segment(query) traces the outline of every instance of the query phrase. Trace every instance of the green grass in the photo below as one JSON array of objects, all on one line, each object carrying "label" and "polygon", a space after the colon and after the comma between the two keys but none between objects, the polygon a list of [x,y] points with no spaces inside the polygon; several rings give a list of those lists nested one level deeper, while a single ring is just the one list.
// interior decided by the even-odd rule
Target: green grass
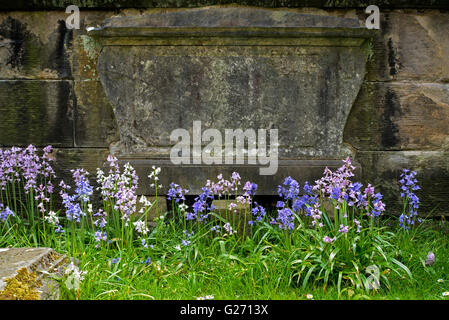
[{"label": "green grass", "polygon": [[[312,294],[315,300],[354,299],[422,300],[433,299],[448,299],[441,294],[449,289],[449,242],[446,222],[426,222],[407,234],[397,228],[392,228],[395,235],[392,243],[400,249],[399,254],[412,273],[413,279],[391,273],[389,277],[390,287],[389,291],[381,282],[381,288],[377,291],[369,291],[343,286],[339,295],[336,284],[331,284],[324,291],[322,285],[309,284],[305,288],[288,282],[288,263],[281,259],[277,260],[257,248],[257,244],[250,240],[237,246],[235,242],[217,237],[208,241],[199,241],[193,236],[191,245],[185,247],[180,244],[182,236],[168,225],[163,231],[164,238],[152,249],[114,250],[89,248],[80,258],[80,269],[88,271],[86,278],[82,283],[79,299],[93,300],[106,299],[195,299],[202,296],[213,295],[215,299],[260,299],[293,300],[306,299],[306,294]],[[434,265],[424,266],[428,251],[434,251],[436,258]],[[120,263],[113,264],[111,259],[121,257]],[[148,266],[143,263],[149,257],[153,261]],[[181,250],[175,249],[179,244]],[[440,284],[439,279],[444,279]]]},{"label": "green grass", "polygon": [[[137,210],[137,173],[128,163],[121,170],[113,156],[108,156],[109,176],[97,170],[97,191],[101,190],[101,201],[94,201],[94,189],[90,184],[85,169],[71,170],[75,187],[71,190],[64,184],[60,184],[63,207],[54,212],[50,185],[45,172],[37,170],[36,180],[42,180],[39,188],[27,188],[28,158],[33,155],[33,166],[46,169],[48,149],[40,159],[32,146],[19,154],[20,148],[3,153],[3,158],[12,156],[22,160],[15,164],[3,160],[6,171],[6,187],[0,191],[0,247],[50,247],[80,263],[76,269],[71,262],[59,280],[63,299],[97,300],[102,299],[192,299],[213,295],[215,299],[305,299],[309,293],[316,299],[448,299],[441,294],[449,290],[449,269],[448,227],[446,221],[433,222],[429,219],[409,230],[398,227],[400,220],[407,225],[418,220],[415,214],[419,201],[412,191],[418,189],[415,172],[403,171],[400,182],[406,190],[401,219],[385,217],[381,193],[376,193],[370,185],[361,193],[361,184],[350,183],[353,168],[348,157],[343,166],[333,173],[326,168],[314,191],[304,185],[304,195],[299,197],[299,184],[289,176],[277,192],[283,201],[277,204],[277,211],[267,212],[255,202],[253,196],[257,186],[247,182],[244,195],[240,198],[236,189],[230,187],[242,178],[234,172],[230,182],[217,175],[219,183],[207,187],[191,207],[196,214],[189,213],[184,195],[187,191],[172,183],[167,194],[172,198],[171,212],[160,212],[157,196],[159,168],[154,167],[149,177],[154,183],[156,201],[140,198],[141,209]],[[245,208],[237,209],[227,205],[224,213],[211,207],[211,199],[235,200]],[[148,231],[148,214],[155,204],[156,227]],[[427,253],[435,252],[436,262],[430,266],[425,265]],[[376,290],[371,289],[378,279],[380,283]],[[349,193],[348,198],[337,194],[341,192]],[[326,208],[326,203],[332,203],[333,208]],[[356,192],[359,204],[354,204]],[[251,226],[248,219],[255,220]]]}]

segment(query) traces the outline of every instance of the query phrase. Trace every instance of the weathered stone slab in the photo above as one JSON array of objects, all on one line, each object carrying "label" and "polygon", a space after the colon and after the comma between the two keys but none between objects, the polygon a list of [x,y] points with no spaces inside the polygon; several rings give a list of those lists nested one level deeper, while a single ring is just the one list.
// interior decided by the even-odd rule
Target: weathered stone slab
[{"label": "weathered stone slab", "polygon": [[84,168],[88,171],[93,175],[95,175],[95,168],[102,168],[105,161],[109,152],[108,149],[102,148],[62,148],[60,149],[55,149],[53,153],[55,154],[55,166],[58,171],[63,171],[70,172],[70,169],[77,168]]},{"label": "weathered stone slab", "polygon": [[[5,299],[28,299],[53,300],[59,298],[59,288],[57,282],[53,279],[46,273],[54,273],[62,276],[62,269],[67,262],[67,258],[63,255],[58,254],[52,248],[0,248],[0,300]],[[21,288],[25,288],[26,293],[25,297],[20,295],[24,293],[15,292],[13,283],[9,280],[14,278],[15,285],[20,285]]]},{"label": "weathered stone slab", "polygon": [[31,144],[38,146],[52,145],[56,147],[73,147],[73,98],[73,87],[71,81],[44,80],[40,81],[29,80],[0,80],[0,145],[7,146],[21,145],[24,146]]},{"label": "weathered stone slab", "polygon": [[375,35],[373,43],[373,51],[374,55],[368,67],[368,77],[369,81],[402,80],[416,80],[428,82],[449,82],[449,76],[449,34],[449,12],[445,11],[429,10],[423,11],[411,10],[404,12],[400,11],[386,12],[381,12],[381,24],[379,32]]},{"label": "weathered stone slab", "polygon": [[447,122],[449,115],[449,84],[409,82],[405,83],[398,82],[390,83],[368,83],[363,86],[351,112],[345,131],[344,141],[359,150],[432,150],[447,149],[449,145],[449,129]]},{"label": "weathered stone slab", "polygon": [[112,108],[104,93],[103,87],[99,81],[75,81],[74,85],[74,89],[77,99],[76,103],[75,130],[75,147],[108,147],[111,143],[119,140],[117,125]]},{"label": "weathered stone slab", "polygon": [[15,79],[19,78],[34,79],[64,79],[71,78],[71,71],[70,54],[72,49],[73,31],[66,28],[65,19],[67,15],[62,11],[60,12],[38,12],[31,14],[23,12],[16,12],[0,13],[0,78],[7,79]]},{"label": "weathered stone slab", "polygon": [[[113,107],[120,133],[120,158],[170,158],[170,147],[176,143],[169,138],[174,129],[184,129],[192,133],[193,121],[201,121],[202,130],[213,128],[223,132],[227,129],[279,129],[279,155],[281,159],[297,161],[288,165],[298,173],[308,171],[309,167],[295,168],[303,163],[297,160],[319,158],[332,165],[332,160],[345,158],[353,152],[342,144],[343,130],[348,115],[364,77],[367,52],[364,47],[372,32],[361,26],[358,19],[323,15],[303,14],[296,12],[231,7],[227,8],[206,8],[191,10],[171,11],[135,16],[115,17],[107,20],[104,26],[88,33],[104,45],[99,57],[98,69],[105,92]],[[168,178],[181,176],[174,171],[181,169],[188,173],[189,185],[199,186],[197,179],[201,176],[216,176],[220,171],[239,170],[254,179],[254,166],[204,166],[190,168],[167,166]],[[307,175],[316,179],[322,175],[323,162],[319,174]]]},{"label": "weathered stone slab", "polygon": [[74,79],[79,80],[99,80],[97,65],[98,56],[102,46],[91,37],[87,35],[87,28],[91,28],[100,24],[107,18],[114,14],[108,11],[90,11],[88,12],[84,12],[80,17],[80,29],[74,30],[73,53],[72,51],[73,61],[73,70],[72,70]]},{"label": "weathered stone slab", "polygon": [[[130,8],[177,8],[196,7],[214,5],[224,5],[235,4],[251,6],[272,7],[309,7],[332,8],[359,8],[363,9],[372,4],[391,9],[396,8],[432,8],[441,9],[448,8],[446,0],[411,0],[407,1],[399,0],[372,0],[368,3],[358,0],[343,0],[339,1],[319,0],[281,0],[277,1],[255,0],[125,0],[121,1],[99,0],[72,0],[71,3],[85,9],[107,9]],[[3,5],[2,9],[7,10],[35,10],[66,9],[67,2],[60,0],[34,0],[32,1],[22,1],[8,2]]]},{"label": "weathered stone slab", "polygon": [[[104,35],[116,34],[118,32],[124,32],[126,28],[144,28],[138,30],[138,34],[145,31],[152,32],[156,32],[156,30],[149,30],[148,27],[163,28],[180,28],[191,27],[199,29],[206,28],[255,28],[260,27],[267,28],[299,28],[303,27],[320,28],[359,28],[360,26],[358,19],[337,17],[326,15],[316,15],[300,13],[295,11],[279,10],[269,10],[253,7],[206,7],[202,8],[183,10],[175,10],[145,14],[141,15],[114,17],[106,19],[103,29]],[[247,32],[251,32],[255,30],[240,30],[234,29],[234,31]],[[220,32],[220,30],[214,30],[214,32]],[[109,28],[120,28],[115,30]]]},{"label": "weathered stone slab", "polygon": [[[278,153],[282,157],[326,156],[342,157],[341,142],[345,121],[356,95],[354,88],[360,85],[363,77],[364,53],[356,50],[320,49],[310,49],[275,46],[268,50],[256,47],[177,47],[106,47],[100,57],[99,66],[104,88],[113,106],[119,128],[123,152],[130,153],[154,151],[159,155],[175,142],[170,142],[170,133],[177,128],[187,129],[192,135],[193,121],[200,120],[204,129],[213,128],[222,131],[226,129],[278,129],[281,148]],[[169,152],[165,151],[165,156],[169,157]]]},{"label": "weathered stone slab", "polygon": [[374,152],[365,151],[357,153],[357,160],[363,165],[363,182],[373,184],[385,197],[387,208],[386,214],[399,214],[402,209],[402,199],[400,198],[399,179],[403,169],[413,170],[417,172],[417,177],[421,190],[415,191],[421,202],[419,211],[419,215],[423,217],[429,216],[449,215],[449,170],[448,151],[406,151]]}]

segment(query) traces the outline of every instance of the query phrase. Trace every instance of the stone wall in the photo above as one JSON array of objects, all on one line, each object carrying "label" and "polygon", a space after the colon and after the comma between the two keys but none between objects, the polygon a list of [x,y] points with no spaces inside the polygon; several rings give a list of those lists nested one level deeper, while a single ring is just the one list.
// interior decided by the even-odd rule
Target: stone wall
[{"label": "stone wall", "polygon": [[[106,18],[174,10],[181,8],[236,4],[244,6],[256,6],[324,15],[358,18],[363,25],[366,18],[365,9],[369,4],[378,4],[381,12],[381,27],[372,41],[372,52],[363,84],[349,116],[344,133],[344,144],[356,153],[356,159],[362,166],[362,180],[372,182],[386,194],[387,204],[392,207],[399,201],[397,179],[402,168],[416,169],[423,190],[418,195],[422,198],[424,213],[449,214],[449,43],[449,5],[444,1],[370,1],[323,1],[319,0],[273,1],[205,1],[195,0],[157,1],[115,1],[99,0],[57,1],[35,0],[10,2],[0,5],[0,147],[33,145],[42,146],[50,144],[56,148],[55,157],[59,177],[70,168],[83,167],[93,173],[95,168],[102,166],[108,153],[118,145],[120,138],[112,107],[107,99],[96,68],[100,47],[87,33],[86,27],[102,25]],[[81,29],[69,31],[65,25],[65,8],[70,4],[80,5],[81,14]]]}]

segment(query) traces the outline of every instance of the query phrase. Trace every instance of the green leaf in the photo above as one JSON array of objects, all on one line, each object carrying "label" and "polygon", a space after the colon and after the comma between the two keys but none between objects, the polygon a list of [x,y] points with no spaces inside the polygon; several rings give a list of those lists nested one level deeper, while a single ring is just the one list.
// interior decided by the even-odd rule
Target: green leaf
[{"label": "green leaf", "polygon": [[388,260],[384,252],[380,246],[378,245],[374,246],[376,247],[383,257],[385,261],[389,261]]},{"label": "green leaf", "polygon": [[243,264],[243,265],[247,265],[246,264],[243,260],[236,256],[228,254],[227,254],[222,255],[228,258],[228,259],[237,261]]},{"label": "green leaf", "polygon": [[303,281],[302,288],[304,289],[306,286],[309,278],[316,267],[316,265],[313,265],[308,271]]},{"label": "green leaf", "polygon": [[413,279],[413,277],[409,269],[403,264],[394,258],[391,258],[391,261],[396,264],[402,269],[409,275],[410,279]]},{"label": "green leaf", "polygon": [[341,271],[340,271],[338,276],[337,287],[338,297],[340,297],[341,289],[342,275],[343,275]]},{"label": "green leaf", "polygon": [[223,240],[220,240],[219,243],[221,252],[224,256],[226,254],[225,243]]}]

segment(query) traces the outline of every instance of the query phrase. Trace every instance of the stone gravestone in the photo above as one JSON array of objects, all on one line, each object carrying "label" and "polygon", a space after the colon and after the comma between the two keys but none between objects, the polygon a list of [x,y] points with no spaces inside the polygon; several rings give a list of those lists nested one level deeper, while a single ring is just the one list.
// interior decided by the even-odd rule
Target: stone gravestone
[{"label": "stone gravestone", "polygon": [[[207,179],[214,179],[219,173],[229,177],[233,171],[238,171],[244,180],[250,180],[259,184],[258,193],[263,195],[276,194],[276,187],[286,176],[293,176],[301,182],[317,180],[327,165],[331,170],[341,166],[341,159],[354,154],[343,145],[343,132],[346,121],[364,78],[369,42],[373,32],[360,25],[357,19],[299,13],[290,11],[235,7],[175,10],[136,16],[113,17],[105,21],[104,25],[88,32],[102,47],[98,62],[99,75],[106,94],[112,105],[119,128],[120,140],[116,155],[124,162],[130,162],[141,176],[147,176],[153,164],[162,168],[161,182],[166,188],[171,181],[189,189],[191,194],[198,194]],[[208,142],[201,139],[206,129],[216,129],[224,135],[226,130],[266,129],[267,152],[271,147],[277,147],[278,162],[275,175],[260,175],[262,164],[248,161],[242,162],[204,164],[202,151],[195,150],[192,145],[199,136],[203,148]],[[171,148],[177,143],[169,138],[176,129],[185,129],[189,135],[188,143],[192,157],[180,164],[174,164],[170,157]],[[149,179],[142,179],[139,192],[143,194],[152,194]],[[278,129],[278,142],[267,135],[270,129]],[[201,128],[194,129],[195,121]]]},{"label": "stone gravestone", "polygon": [[59,287],[56,281],[47,275],[52,273],[62,276],[62,268],[67,264],[67,259],[65,255],[60,255],[50,248],[28,248],[0,248],[0,300],[54,300],[59,298]]}]

